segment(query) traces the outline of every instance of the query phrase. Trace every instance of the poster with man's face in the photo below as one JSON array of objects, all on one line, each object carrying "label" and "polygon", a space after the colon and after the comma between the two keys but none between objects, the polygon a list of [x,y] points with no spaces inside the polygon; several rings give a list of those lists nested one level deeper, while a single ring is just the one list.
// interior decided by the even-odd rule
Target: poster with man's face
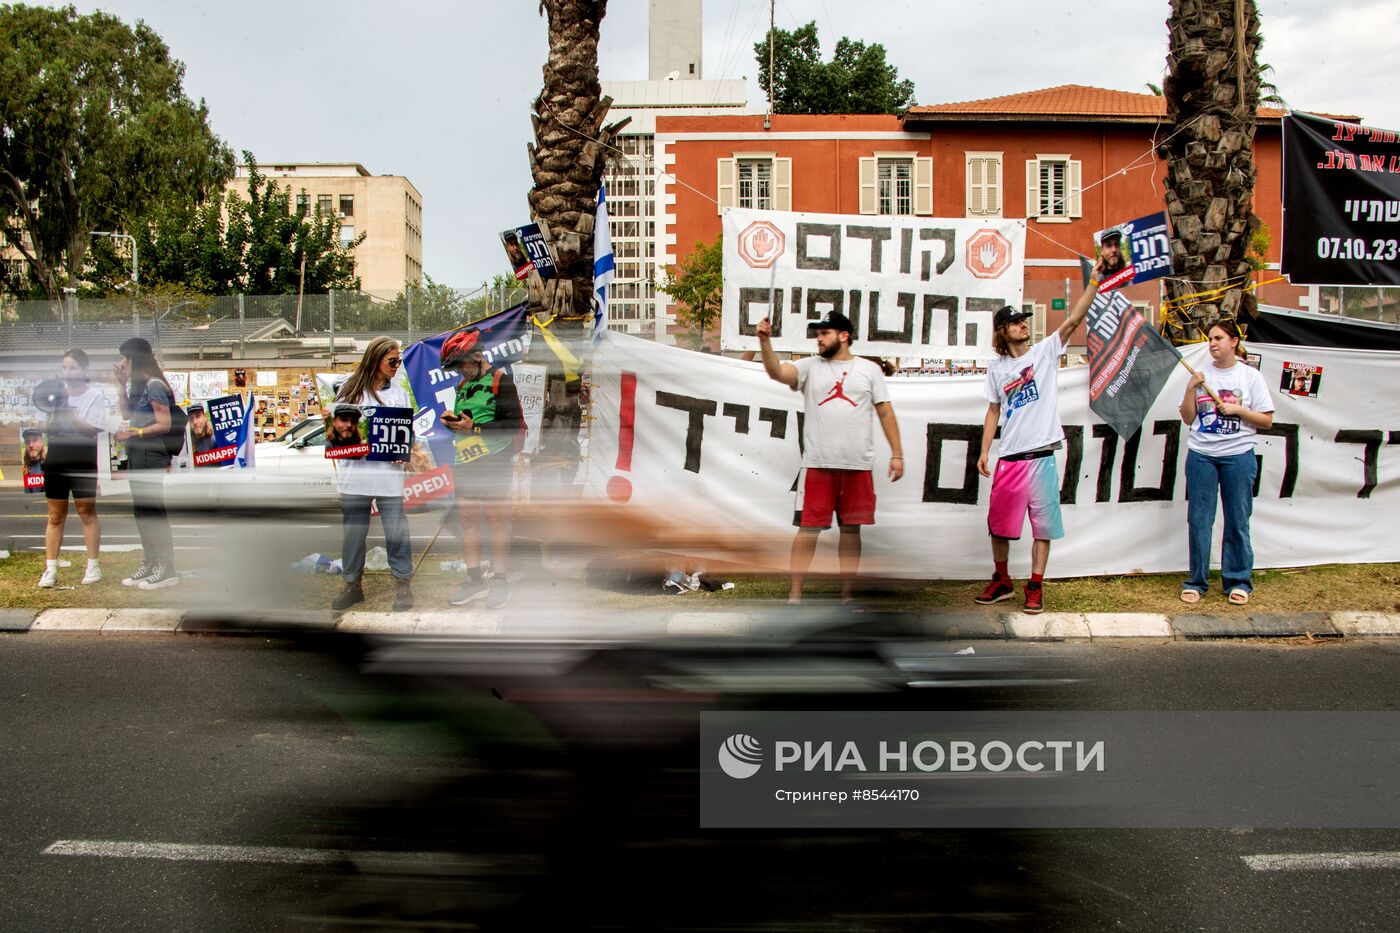
[{"label": "poster with man's face", "polygon": [[1099,231],[1095,235],[1096,253],[1101,262],[1099,291],[1103,292],[1163,277],[1171,273],[1171,245],[1165,213],[1159,212]]}]

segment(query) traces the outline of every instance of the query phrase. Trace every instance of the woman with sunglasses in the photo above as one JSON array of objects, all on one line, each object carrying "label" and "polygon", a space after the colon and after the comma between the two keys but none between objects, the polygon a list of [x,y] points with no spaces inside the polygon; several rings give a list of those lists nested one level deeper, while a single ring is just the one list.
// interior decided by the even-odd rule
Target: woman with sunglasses
[{"label": "woman with sunglasses", "polygon": [[[343,522],[342,557],[344,588],[332,602],[332,610],[343,611],[365,600],[362,583],[372,502],[377,504],[384,532],[390,570],[396,582],[393,611],[404,611],[412,608],[414,602],[410,584],[413,571],[409,526],[403,507],[404,463],[343,459],[336,462]],[[371,341],[355,370],[342,385],[333,404],[345,404],[359,408],[388,407],[411,408],[408,394],[397,380],[401,359],[399,342],[381,336]]]}]

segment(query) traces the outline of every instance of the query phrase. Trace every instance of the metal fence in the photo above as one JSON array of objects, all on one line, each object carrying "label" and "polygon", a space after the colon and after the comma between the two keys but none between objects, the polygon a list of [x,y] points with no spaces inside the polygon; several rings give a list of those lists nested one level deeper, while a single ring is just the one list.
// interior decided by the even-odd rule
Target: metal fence
[{"label": "metal fence", "polygon": [[18,301],[0,305],[0,351],[11,355],[58,346],[113,350],[126,337],[136,335],[149,339],[158,354],[243,360],[268,357],[276,344],[278,355],[322,356],[345,352],[348,344],[381,335],[395,336],[406,344],[478,320],[525,300],[525,289],[486,285],[471,290],[415,287],[393,294],[341,291],[303,295],[164,296],[158,294],[112,299],[85,299],[69,293],[60,301]]}]

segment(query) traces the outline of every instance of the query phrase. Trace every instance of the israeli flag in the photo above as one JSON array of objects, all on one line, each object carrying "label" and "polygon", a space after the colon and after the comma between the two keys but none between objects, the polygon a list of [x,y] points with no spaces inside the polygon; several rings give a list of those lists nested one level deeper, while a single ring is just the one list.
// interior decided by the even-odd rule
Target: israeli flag
[{"label": "israeli flag", "polygon": [[234,466],[238,469],[246,469],[255,467],[255,457],[256,439],[253,427],[253,394],[250,390],[245,401],[243,419],[236,436],[238,447]]},{"label": "israeli flag", "polygon": [[600,186],[595,215],[594,246],[594,289],[597,299],[593,323],[593,345],[598,346],[607,334],[609,320],[607,290],[614,276],[615,265],[604,186]]}]

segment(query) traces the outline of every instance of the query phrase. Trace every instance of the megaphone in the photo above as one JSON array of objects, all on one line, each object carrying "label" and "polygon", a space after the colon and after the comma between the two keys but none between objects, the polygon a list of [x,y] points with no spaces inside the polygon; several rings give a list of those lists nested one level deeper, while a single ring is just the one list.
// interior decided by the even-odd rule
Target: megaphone
[{"label": "megaphone", "polygon": [[37,384],[34,389],[32,398],[34,406],[43,413],[52,414],[67,406],[68,394],[64,382],[57,379],[46,379]]}]

